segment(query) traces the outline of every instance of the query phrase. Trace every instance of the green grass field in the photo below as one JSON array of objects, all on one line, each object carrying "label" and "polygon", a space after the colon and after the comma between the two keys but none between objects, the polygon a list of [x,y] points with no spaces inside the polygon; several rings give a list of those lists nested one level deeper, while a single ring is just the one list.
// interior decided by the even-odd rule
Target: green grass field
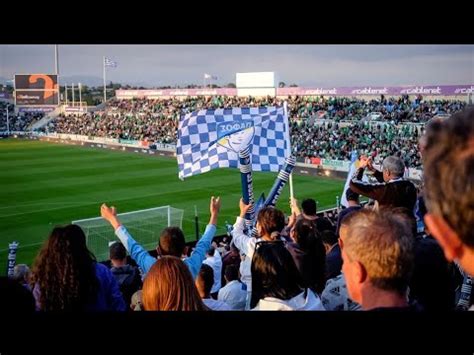
[{"label": "green grass field", "polygon": [[[0,273],[5,275],[8,243],[16,240],[21,244],[17,254],[17,263],[31,264],[41,245],[54,225],[69,223],[74,220],[96,217],[100,216],[99,207],[104,202],[117,207],[119,213],[167,205],[184,210],[183,228],[189,240],[194,240],[194,205],[198,210],[201,234],[208,220],[210,195],[221,196],[222,205],[218,228],[218,234],[225,233],[225,220],[233,223],[238,212],[238,202],[241,194],[240,175],[237,169],[221,169],[180,181],[177,176],[177,160],[127,152],[35,141],[9,139],[0,141]],[[300,200],[307,197],[315,198],[319,203],[319,209],[333,207],[343,188],[344,181],[304,176],[293,176],[295,195]],[[269,192],[277,173],[253,173],[255,196]],[[277,206],[288,213],[289,187],[285,188]]]}]

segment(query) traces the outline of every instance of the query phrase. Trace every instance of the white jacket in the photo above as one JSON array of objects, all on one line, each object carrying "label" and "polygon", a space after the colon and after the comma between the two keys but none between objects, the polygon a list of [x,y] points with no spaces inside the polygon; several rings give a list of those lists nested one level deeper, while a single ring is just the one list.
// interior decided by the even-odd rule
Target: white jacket
[{"label": "white jacket", "polygon": [[206,258],[203,262],[203,264],[207,264],[209,266],[213,269],[214,278],[214,282],[212,287],[211,292],[212,293],[218,292],[221,287],[221,281],[222,263],[222,259],[219,251],[216,249],[214,253],[214,256],[210,256]]},{"label": "white jacket", "polygon": [[247,292],[242,289],[242,284],[237,280],[229,282],[229,283],[219,290],[218,295],[218,300],[227,303],[232,309],[237,310],[244,310],[246,305]]},{"label": "white jacket", "polygon": [[259,301],[256,307],[251,310],[263,310],[278,311],[287,310],[310,311],[323,311],[325,310],[319,297],[314,292],[307,288],[307,292],[305,291],[296,296],[289,300],[282,300],[275,298],[271,297],[267,297]]},{"label": "white jacket", "polygon": [[240,253],[245,255],[243,259],[240,264],[241,281],[246,284],[247,288],[247,293],[251,291],[252,278],[251,275],[251,264],[253,255],[255,250],[255,246],[258,240],[252,237],[248,237],[244,232],[245,224],[245,218],[237,217],[236,221],[233,227],[232,236],[232,240],[235,246],[239,249]]},{"label": "white jacket", "polygon": [[226,303],[222,301],[215,300],[211,298],[206,298],[208,299],[202,299],[203,303],[209,308],[214,311],[229,311],[233,309]]}]

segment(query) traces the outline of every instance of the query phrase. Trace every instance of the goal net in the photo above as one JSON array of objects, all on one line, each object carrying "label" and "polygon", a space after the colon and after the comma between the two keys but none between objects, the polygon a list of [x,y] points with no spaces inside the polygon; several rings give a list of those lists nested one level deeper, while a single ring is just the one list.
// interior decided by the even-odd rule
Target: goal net
[{"label": "goal net", "polygon": [[[119,219],[127,229],[134,239],[146,249],[154,249],[158,243],[160,234],[163,229],[169,226],[177,226],[182,228],[183,210],[166,206],[118,214]],[[101,217],[93,218],[73,221],[72,223],[80,226],[83,230],[86,236],[86,242],[88,247],[94,254],[99,262],[109,258],[109,244],[118,240],[113,229],[110,224]]]}]

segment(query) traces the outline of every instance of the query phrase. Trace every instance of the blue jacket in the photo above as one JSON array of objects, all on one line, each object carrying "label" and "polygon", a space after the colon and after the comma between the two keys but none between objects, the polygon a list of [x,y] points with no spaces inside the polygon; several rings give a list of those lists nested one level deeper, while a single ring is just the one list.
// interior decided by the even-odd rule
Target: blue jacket
[{"label": "blue jacket", "polygon": [[[84,309],[86,311],[125,311],[127,308],[118,285],[112,273],[105,265],[98,263],[95,264],[96,270],[96,276],[98,280],[99,287],[95,301],[86,305]],[[33,290],[33,295],[35,299],[37,310],[40,310],[40,296],[41,292],[37,283]]]},{"label": "blue jacket", "polygon": [[[116,229],[115,233],[132,257],[140,267],[144,274],[146,274],[156,261],[157,259],[153,257],[139,244],[135,241],[123,225]],[[203,235],[196,245],[195,249],[189,258],[183,260],[188,267],[194,279],[197,277],[203,261],[206,257],[206,253],[210,248],[214,236],[216,232],[216,225],[207,225],[206,229]]]}]

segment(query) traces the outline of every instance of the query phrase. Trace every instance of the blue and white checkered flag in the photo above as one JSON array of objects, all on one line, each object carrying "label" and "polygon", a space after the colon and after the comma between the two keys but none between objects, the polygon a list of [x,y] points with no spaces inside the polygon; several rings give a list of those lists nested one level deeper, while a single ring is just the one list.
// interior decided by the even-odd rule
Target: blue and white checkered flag
[{"label": "blue and white checkered flag", "polygon": [[116,68],[117,66],[117,62],[113,61],[106,57],[104,57],[104,66],[107,67],[112,67]]},{"label": "blue and white checkered flag", "polygon": [[285,158],[290,155],[290,147],[288,117],[283,107],[254,107],[252,108],[236,108],[209,110],[202,110],[185,115],[180,121],[178,130],[177,156],[180,179],[199,174],[218,168],[238,168],[239,160],[238,152],[249,145],[251,149],[252,171],[269,171],[278,172],[285,163]]}]

